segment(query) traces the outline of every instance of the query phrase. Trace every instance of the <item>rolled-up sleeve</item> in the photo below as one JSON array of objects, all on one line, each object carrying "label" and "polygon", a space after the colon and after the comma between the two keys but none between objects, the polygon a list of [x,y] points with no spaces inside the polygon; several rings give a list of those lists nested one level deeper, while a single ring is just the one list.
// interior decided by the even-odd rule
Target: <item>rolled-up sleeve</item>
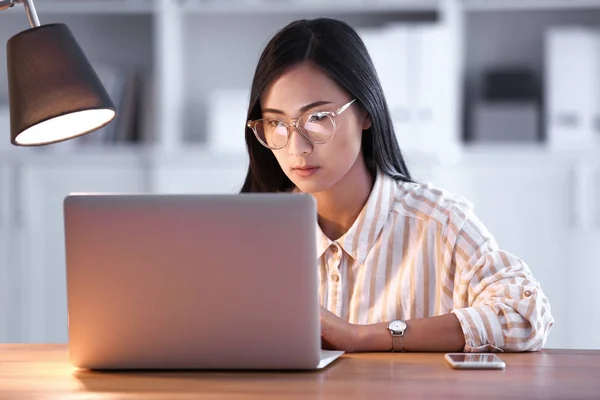
[{"label": "rolled-up sleeve", "polygon": [[446,232],[449,258],[448,263],[453,282],[453,308],[451,312],[457,316],[464,334],[466,352],[486,352],[503,351],[507,352],[534,351],[541,349],[545,344],[554,322],[549,301],[526,263],[516,256],[499,248],[495,240],[478,218],[473,214],[471,208],[456,207],[450,216]]}]

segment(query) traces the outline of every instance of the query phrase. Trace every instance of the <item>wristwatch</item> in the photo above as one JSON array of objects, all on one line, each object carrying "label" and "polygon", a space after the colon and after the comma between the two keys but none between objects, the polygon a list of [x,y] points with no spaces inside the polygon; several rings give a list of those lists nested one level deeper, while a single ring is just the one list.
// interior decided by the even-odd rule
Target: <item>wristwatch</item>
[{"label": "wristwatch", "polygon": [[392,352],[404,352],[403,345],[403,337],[407,328],[406,322],[399,320],[391,321],[387,327],[391,334],[392,338]]}]

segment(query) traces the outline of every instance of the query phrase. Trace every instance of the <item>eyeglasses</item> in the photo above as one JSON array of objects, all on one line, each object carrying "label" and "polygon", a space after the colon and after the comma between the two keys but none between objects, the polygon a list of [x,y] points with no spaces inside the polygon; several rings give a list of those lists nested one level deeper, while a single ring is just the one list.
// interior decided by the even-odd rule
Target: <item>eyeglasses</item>
[{"label": "eyeglasses", "polygon": [[256,137],[262,145],[270,149],[275,150],[282,149],[288,144],[291,133],[291,128],[294,127],[305,139],[314,144],[323,144],[329,142],[334,136],[336,132],[336,127],[335,118],[347,109],[357,100],[355,98],[335,111],[314,111],[308,112],[296,119],[289,122],[289,123],[281,119],[273,118],[261,119],[247,122],[247,126],[252,129]]}]

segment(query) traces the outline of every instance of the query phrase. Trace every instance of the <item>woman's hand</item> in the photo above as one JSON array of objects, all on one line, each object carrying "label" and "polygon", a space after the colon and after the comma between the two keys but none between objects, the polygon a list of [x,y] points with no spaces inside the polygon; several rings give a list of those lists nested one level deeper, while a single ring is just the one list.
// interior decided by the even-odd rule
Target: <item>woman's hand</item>
[{"label": "woman's hand", "polygon": [[358,346],[359,334],[359,326],[355,325],[343,320],[325,308],[321,307],[321,315],[320,319],[321,323],[321,332],[322,346],[324,349],[335,350],[343,350],[347,352],[355,352]]}]

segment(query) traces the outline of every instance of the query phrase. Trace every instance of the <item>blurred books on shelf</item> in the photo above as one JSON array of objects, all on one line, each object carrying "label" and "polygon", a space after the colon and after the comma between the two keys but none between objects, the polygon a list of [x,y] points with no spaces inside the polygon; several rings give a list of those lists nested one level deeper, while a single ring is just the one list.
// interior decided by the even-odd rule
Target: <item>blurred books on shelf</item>
[{"label": "blurred books on shelf", "polygon": [[536,102],[530,101],[485,101],[477,102],[474,106],[472,115],[473,121],[473,126],[472,131],[474,132],[473,141],[479,143],[539,143],[539,119],[540,111],[539,106]]},{"label": "blurred books on shelf", "polygon": [[540,143],[542,139],[542,131],[540,126],[541,112],[541,92],[535,72],[524,66],[505,66],[487,68],[483,74],[481,89],[473,103],[473,108],[471,114],[471,141],[479,143]]},{"label": "blurred books on shelf", "polygon": [[221,88],[213,90],[210,94],[208,104],[208,131],[207,140],[208,149],[217,153],[246,153],[245,130],[247,111],[249,102],[250,92],[248,88]]},{"label": "blurred books on shelf", "polygon": [[0,151],[8,150],[12,146],[10,142],[10,120],[9,109],[8,104],[0,104]]},{"label": "blurred books on shelf", "polygon": [[358,33],[365,44],[374,64],[386,98],[397,139],[402,150],[406,152],[430,155],[440,159],[454,161],[460,156],[461,140],[459,119],[461,98],[459,55],[453,26],[442,23],[429,25],[394,23],[378,28],[359,28]]},{"label": "blurred books on shelf", "polygon": [[557,150],[584,150],[600,146],[600,30],[594,27],[584,26],[558,26],[547,30],[545,38],[545,69],[546,101],[545,114],[547,126],[547,137],[550,148]]}]

